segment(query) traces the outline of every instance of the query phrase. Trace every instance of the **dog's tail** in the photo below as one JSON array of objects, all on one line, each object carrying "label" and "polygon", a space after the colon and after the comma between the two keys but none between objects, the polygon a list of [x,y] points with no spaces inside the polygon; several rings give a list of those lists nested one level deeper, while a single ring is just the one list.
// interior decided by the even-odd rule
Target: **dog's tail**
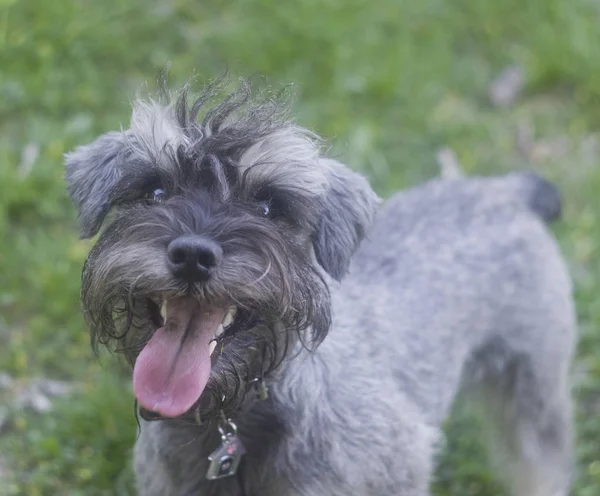
[{"label": "dog's tail", "polygon": [[531,210],[546,222],[550,222],[560,218],[562,209],[562,203],[560,194],[557,188],[549,181],[531,172],[517,172],[508,175],[507,179],[511,182],[520,198],[525,201]]},{"label": "dog's tail", "polygon": [[[514,172],[505,177],[520,199],[526,202],[530,209],[541,218],[548,223],[560,218],[562,209],[562,203],[560,194],[557,188],[549,181],[531,172]],[[464,176],[464,172],[453,151],[449,148],[443,148],[438,151],[436,158],[438,164],[440,168],[440,176],[445,179],[456,179]]]}]

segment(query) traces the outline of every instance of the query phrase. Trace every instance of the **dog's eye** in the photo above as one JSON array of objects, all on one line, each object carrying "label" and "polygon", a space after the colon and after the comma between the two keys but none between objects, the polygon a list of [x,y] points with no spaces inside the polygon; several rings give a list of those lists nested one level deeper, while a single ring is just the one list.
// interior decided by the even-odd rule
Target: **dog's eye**
[{"label": "dog's eye", "polygon": [[254,204],[257,211],[257,214],[263,217],[271,219],[277,219],[282,215],[281,201],[280,199],[281,195],[275,188],[268,186],[264,186],[254,193]]},{"label": "dog's eye", "polygon": [[165,199],[166,195],[164,189],[160,188],[156,188],[151,191],[147,193],[146,198],[155,202],[161,202]]},{"label": "dog's eye", "polygon": [[262,216],[266,217],[270,217],[272,212],[271,208],[271,204],[268,202],[261,202],[259,205],[259,211]]}]

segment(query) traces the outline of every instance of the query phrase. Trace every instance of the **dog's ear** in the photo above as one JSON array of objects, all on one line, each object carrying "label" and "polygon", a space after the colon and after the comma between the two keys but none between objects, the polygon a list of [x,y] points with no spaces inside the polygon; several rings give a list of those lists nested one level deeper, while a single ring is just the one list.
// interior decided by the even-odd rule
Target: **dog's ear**
[{"label": "dog's ear", "polygon": [[326,191],[321,200],[321,211],[317,227],[313,239],[313,244],[317,261],[330,276],[339,281],[346,274],[352,256],[365,235],[373,220],[380,201],[364,177],[338,162],[323,158],[322,162],[325,167],[328,180]]},{"label": "dog's ear", "polygon": [[66,179],[69,193],[72,200],[77,209],[81,238],[88,238],[95,235],[98,231],[106,215],[110,210],[112,194],[123,173],[123,166],[129,151],[125,133],[119,132],[110,132],[101,136],[91,143],[77,148],[65,156]]}]

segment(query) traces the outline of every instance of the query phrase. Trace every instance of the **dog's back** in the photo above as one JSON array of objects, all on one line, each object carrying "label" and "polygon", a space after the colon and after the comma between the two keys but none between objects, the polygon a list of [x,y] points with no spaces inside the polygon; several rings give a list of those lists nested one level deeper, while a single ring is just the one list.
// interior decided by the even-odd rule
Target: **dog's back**
[{"label": "dog's back", "polygon": [[[348,389],[357,399],[347,398],[349,410],[368,397],[374,411],[397,407],[398,418],[405,422],[438,427],[447,416],[456,393],[461,384],[479,400],[489,424],[493,451],[517,496],[566,496],[571,472],[571,415],[567,375],[575,343],[575,322],[570,280],[558,249],[545,224],[561,215],[560,197],[553,185],[535,175],[514,173],[502,177],[439,179],[395,196],[383,206],[368,237],[355,256],[348,276],[334,295],[334,329],[320,352],[329,369],[333,388]],[[405,456],[416,456],[420,448],[414,447]],[[399,444],[408,444],[411,439],[401,439]],[[375,441],[385,443],[385,435]]]}]

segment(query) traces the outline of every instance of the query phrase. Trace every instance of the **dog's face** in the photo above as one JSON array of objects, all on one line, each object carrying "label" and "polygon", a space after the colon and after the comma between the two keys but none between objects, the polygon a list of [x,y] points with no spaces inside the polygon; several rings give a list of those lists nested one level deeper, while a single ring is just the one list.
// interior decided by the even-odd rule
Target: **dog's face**
[{"label": "dog's face", "polygon": [[130,130],[109,133],[67,155],[66,176],[71,196],[78,210],[82,236],[91,237],[105,226],[85,265],[82,282],[82,301],[94,344],[116,342],[133,366],[134,394],[142,407],[166,417],[179,417],[195,409],[237,407],[255,378],[269,373],[284,357],[292,339],[303,338],[318,343],[324,338],[331,324],[327,278],[341,279],[376,210],[377,198],[364,179],[338,163],[320,157],[313,136],[284,119],[276,103],[248,104],[246,90],[236,93],[198,119],[205,95],[189,107],[183,94],[174,104],[136,103]]}]

